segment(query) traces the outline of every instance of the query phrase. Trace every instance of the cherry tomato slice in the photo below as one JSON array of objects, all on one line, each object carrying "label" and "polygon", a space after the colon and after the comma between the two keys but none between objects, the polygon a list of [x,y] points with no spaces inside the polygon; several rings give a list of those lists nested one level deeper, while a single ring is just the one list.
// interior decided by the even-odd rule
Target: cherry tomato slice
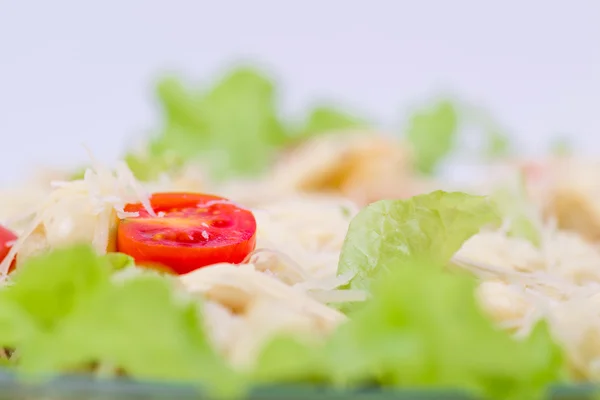
[{"label": "cherry tomato slice", "polygon": [[241,263],[254,250],[256,242],[256,220],[250,211],[240,208],[221,197],[206,194],[188,193],[154,193],[149,200],[157,216],[150,215],[140,203],[128,204],[124,210],[130,212],[138,212],[139,216],[126,218],[120,221],[117,236],[117,251],[131,255],[139,265],[161,264],[178,274],[184,274],[205,266],[223,262],[232,263]]},{"label": "cherry tomato slice", "polygon": [[[10,250],[13,244],[17,239],[17,235],[0,224],[0,262],[6,257]],[[13,260],[11,264],[8,273],[12,272],[15,268],[16,264],[16,260]]]}]

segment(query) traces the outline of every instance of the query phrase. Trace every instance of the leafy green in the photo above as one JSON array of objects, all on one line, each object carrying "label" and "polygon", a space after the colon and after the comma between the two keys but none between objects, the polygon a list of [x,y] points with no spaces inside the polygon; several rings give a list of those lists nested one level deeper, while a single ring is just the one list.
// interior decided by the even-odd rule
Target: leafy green
[{"label": "leafy green", "polygon": [[310,113],[304,127],[301,129],[300,138],[306,138],[321,133],[331,131],[357,128],[361,128],[367,126],[366,122],[349,114],[330,107],[317,107]]},{"label": "leafy green", "polygon": [[[234,174],[251,174],[261,172],[268,164],[272,156],[273,146],[282,142],[285,137],[285,132],[276,115],[275,106],[274,88],[272,83],[265,77],[251,70],[239,70],[226,78],[207,95],[203,103],[203,113],[210,138],[210,144],[216,157],[213,161],[215,172],[221,179]],[[222,154],[215,154],[213,150],[222,150]]]},{"label": "leafy green", "polygon": [[[165,126],[161,134],[152,141],[148,154],[142,157],[134,153],[128,155],[127,161],[138,177],[142,179],[151,179],[159,172],[176,167],[179,163],[191,160],[201,160],[208,165],[214,178],[221,179],[239,175],[251,175],[262,172],[273,158],[273,150],[290,139],[278,118],[276,110],[274,84],[268,78],[256,70],[248,68],[240,68],[231,72],[206,92],[196,93],[186,90],[182,83],[173,78],[163,79],[158,86],[158,93],[165,115]],[[165,163],[165,156],[171,160]]]},{"label": "leafy green", "polygon": [[173,151],[159,143],[151,143],[146,153],[130,152],[124,156],[124,160],[137,179],[144,181],[150,181],[158,179],[164,173],[169,174],[177,171],[185,165],[185,159],[177,154]]},{"label": "leafy green", "polygon": [[0,297],[0,343],[3,347],[14,348],[25,342],[35,334],[37,330],[35,323],[29,316],[24,309],[7,297],[5,292],[1,292]]},{"label": "leafy green", "polygon": [[73,180],[80,180],[84,178],[86,168],[78,168],[77,170],[72,172],[68,178],[68,180],[72,181]]},{"label": "leafy green", "polygon": [[487,141],[486,146],[484,150],[485,154],[488,159],[495,159],[504,157],[510,154],[512,150],[510,139],[504,134],[497,130],[488,130],[487,133]]},{"label": "leafy green", "polygon": [[364,121],[331,107],[317,107],[310,113],[306,122],[296,135],[291,134],[284,126],[277,114],[274,84],[269,78],[256,70],[248,68],[240,68],[232,71],[206,92],[191,92],[178,80],[172,77],[166,78],[159,82],[157,91],[164,113],[165,125],[160,134],[152,140],[145,152],[130,152],[124,158],[138,179],[154,180],[163,172],[175,172],[188,161],[200,160],[206,164],[215,179],[225,179],[237,176],[250,176],[263,172],[273,159],[276,150],[288,145],[294,140],[302,139],[332,130],[352,128],[365,126]]},{"label": "leafy green", "polygon": [[338,275],[350,272],[356,274],[349,285],[354,288],[366,288],[370,279],[375,275],[390,268],[399,268],[405,263],[418,258],[426,258],[438,263],[446,263],[467,238],[478,232],[483,225],[500,222],[495,209],[485,197],[475,196],[457,192],[451,193],[436,191],[431,193],[414,197],[407,200],[384,200],[373,203],[359,212],[351,222],[343,246],[338,267]]},{"label": "leafy green", "polygon": [[200,112],[202,105],[202,94],[198,93],[192,93],[177,79],[173,77],[166,77],[157,84],[157,94],[164,112],[165,122],[167,130],[166,134],[171,134],[168,129],[177,129],[190,131],[190,140],[201,140],[206,135],[205,128],[205,123]]},{"label": "leafy green", "polygon": [[112,267],[114,271],[116,271],[135,266],[135,262],[133,258],[127,254],[116,252],[110,252],[102,257],[107,260]]},{"label": "leafy green", "polygon": [[57,250],[44,256],[30,259],[15,272],[14,284],[6,289],[7,298],[17,304],[26,312],[39,329],[50,330],[63,318],[72,312],[79,302],[89,296],[100,286],[108,280],[109,272],[108,264],[97,257],[88,246],[77,246],[67,250]]},{"label": "leafy green", "polygon": [[54,371],[67,370],[71,367],[83,365],[94,361],[108,364],[125,371],[130,375],[137,378],[174,381],[204,382],[219,378],[225,370],[212,351],[200,325],[197,308],[190,303],[181,304],[174,298],[171,286],[166,280],[154,275],[125,281],[122,285],[112,285],[98,292],[87,301],[82,301],[54,333],[51,338],[56,350],[47,349],[40,358],[21,360],[29,368]]},{"label": "leafy green", "polygon": [[382,384],[403,387],[430,387],[467,389],[488,398],[505,399],[530,399],[539,397],[546,386],[562,378],[563,357],[559,348],[552,340],[545,325],[539,324],[526,341],[520,342],[494,327],[492,322],[482,312],[474,297],[475,281],[470,276],[447,273],[437,265],[418,263],[405,265],[389,265],[390,273],[375,280],[372,289],[372,299],[352,316],[350,322],[342,326],[331,339],[329,346],[337,382],[349,384],[374,380]]},{"label": "leafy green", "polygon": [[492,160],[505,157],[509,155],[514,151],[513,144],[509,136],[505,131],[505,129],[491,114],[488,110],[479,105],[461,104],[461,112],[462,116],[473,129],[482,137],[483,151],[484,160]]},{"label": "leafy green", "polygon": [[411,116],[406,133],[407,138],[411,144],[415,153],[416,161],[416,167],[421,173],[430,174],[434,173],[437,166],[453,149],[458,135],[458,113],[455,106],[450,101],[441,101],[427,109],[420,110]]},{"label": "leafy green", "polygon": [[566,137],[560,137],[553,140],[551,144],[550,149],[551,154],[560,157],[567,156],[572,154],[572,144]]},{"label": "leafy green", "polygon": [[243,387],[243,382],[225,366],[211,348],[199,317],[198,302],[182,296],[170,278],[149,272],[121,279],[112,279],[112,272],[131,265],[129,257],[118,253],[98,257],[90,247],[81,245],[52,252],[27,261],[15,273],[15,284],[0,290],[0,346],[18,347],[16,367],[27,374],[38,376],[87,369],[94,364],[113,371],[122,371],[135,378],[201,383],[211,388],[236,392]]},{"label": "leafy green", "polygon": [[541,247],[541,233],[538,227],[535,223],[532,217],[532,210],[533,206],[527,198],[524,179],[520,178],[517,185],[510,185],[502,187],[498,187],[493,194],[492,197],[500,213],[509,223],[508,235],[511,237],[517,237],[527,240],[537,247]]},{"label": "leafy green", "polygon": [[328,381],[332,373],[333,366],[328,353],[323,350],[324,343],[317,342],[293,336],[281,335],[273,338],[265,345],[260,354],[252,372],[253,379],[260,383],[285,382],[291,383],[298,382],[323,383]]}]

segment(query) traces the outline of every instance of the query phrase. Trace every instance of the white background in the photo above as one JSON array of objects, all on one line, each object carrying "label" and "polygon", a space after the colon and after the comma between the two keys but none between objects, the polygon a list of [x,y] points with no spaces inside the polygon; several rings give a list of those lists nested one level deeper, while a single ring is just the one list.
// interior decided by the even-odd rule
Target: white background
[{"label": "white background", "polygon": [[518,140],[524,152],[540,152],[555,134],[570,134],[584,152],[600,154],[600,0],[515,0],[493,1],[471,0],[404,0],[200,1],[144,1],[140,0],[80,1],[48,1],[0,0],[0,183],[7,183],[31,169],[32,164],[76,165],[86,159],[80,143],[84,143],[106,162],[116,158],[133,138],[159,125],[153,94],[153,80],[164,71],[178,71],[191,79],[204,82],[235,60],[259,60],[280,77],[285,90],[281,94],[282,107],[287,111],[300,112],[314,99],[342,99],[352,109],[363,110],[369,116],[387,126],[403,119],[408,107],[441,93],[452,93],[489,107]]}]

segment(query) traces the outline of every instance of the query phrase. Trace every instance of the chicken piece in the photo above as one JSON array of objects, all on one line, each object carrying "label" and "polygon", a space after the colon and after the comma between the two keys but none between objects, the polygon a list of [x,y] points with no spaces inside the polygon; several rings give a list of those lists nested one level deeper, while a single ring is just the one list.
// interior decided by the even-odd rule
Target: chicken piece
[{"label": "chicken piece", "polygon": [[215,347],[221,354],[227,354],[243,322],[242,318],[238,315],[236,315],[228,308],[217,302],[207,300],[203,302],[202,317],[205,325],[206,331]]},{"label": "chicken piece", "polygon": [[588,240],[596,242],[600,240],[600,163],[583,160],[578,160],[567,158],[557,158],[535,163],[530,162],[522,165],[522,169],[525,174],[529,193],[533,199],[544,209],[546,215],[556,218],[559,228],[577,232]]},{"label": "chicken piece", "polygon": [[496,322],[500,324],[510,323],[524,319],[528,313],[532,312],[533,306],[520,292],[511,289],[509,285],[499,280],[489,280],[481,283],[477,290],[477,296],[484,311]]},{"label": "chicken piece", "polygon": [[492,265],[499,265],[514,271],[527,272],[531,272],[543,269],[545,266],[545,260],[542,254],[529,241],[518,238],[507,238],[504,232],[497,231],[483,231],[473,236],[466,241],[455,255],[456,258],[467,260],[471,262]]},{"label": "chicken piece", "polygon": [[238,314],[243,314],[252,301],[259,297],[267,297],[273,300],[286,304],[291,308],[299,309],[323,322],[322,326],[325,330],[334,326],[346,318],[343,314],[311,298],[300,291],[296,290],[273,277],[255,270],[254,266],[250,264],[241,265],[225,264],[218,264],[195,270],[190,273],[180,276],[181,283],[191,292],[197,292],[204,293],[207,298],[224,305]]},{"label": "chicken piece", "polygon": [[258,297],[251,304],[238,327],[238,334],[229,351],[229,358],[234,366],[250,368],[256,359],[265,343],[277,334],[287,334],[304,338],[318,337],[323,334],[324,329],[328,330],[321,320],[297,307],[291,307],[287,304],[276,302],[266,297]]},{"label": "chicken piece", "polygon": [[577,298],[556,304],[552,314],[553,318],[549,319],[550,325],[553,335],[565,350],[565,354],[571,374],[574,378],[586,381],[597,381],[600,377],[600,322],[600,309],[597,296],[587,298]]},{"label": "chicken piece", "polygon": [[395,198],[408,197],[426,190],[424,183],[415,180],[412,164],[412,155],[407,146],[391,137],[375,133],[361,132],[341,132],[318,136],[305,142],[281,159],[275,168],[272,178],[283,192],[325,192],[342,194],[362,205],[384,198]]},{"label": "chicken piece", "polygon": [[[231,361],[235,365],[242,367],[251,365],[265,341],[278,333],[303,333],[322,337],[332,332],[346,317],[341,313],[313,299],[302,291],[291,287],[271,276],[256,270],[252,264],[244,265],[219,264],[199,269],[178,278],[188,292],[201,294],[208,301],[223,306],[228,312],[219,311],[220,317],[232,321],[232,316],[236,316],[236,322],[230,323],[228,332],[213,333],[212,337],[218,337],[218,346]],[[216,326],[216,322],[212,319],[211,326]],[[218,317],[217,313],[213,312],[212,317]]]}]

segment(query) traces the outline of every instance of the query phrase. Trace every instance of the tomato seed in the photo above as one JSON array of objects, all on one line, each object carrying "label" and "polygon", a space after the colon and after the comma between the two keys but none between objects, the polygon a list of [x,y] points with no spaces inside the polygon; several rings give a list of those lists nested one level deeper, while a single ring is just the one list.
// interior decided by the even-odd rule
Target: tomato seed
[{"label": "tomato seed", "polygon": [[211,224],[213,227],[220,228],[224,228],[229,227],[233,225],[233,223],[231,220],[227,219],[220,218],[212,221],[211,220]]},{"label": "tomato seed", "polygon": [[194,240],[194,239],[193,235],[192,235],[187,232],[179,232],[176,237],[177,241],[182,242],[193,242]]}]

